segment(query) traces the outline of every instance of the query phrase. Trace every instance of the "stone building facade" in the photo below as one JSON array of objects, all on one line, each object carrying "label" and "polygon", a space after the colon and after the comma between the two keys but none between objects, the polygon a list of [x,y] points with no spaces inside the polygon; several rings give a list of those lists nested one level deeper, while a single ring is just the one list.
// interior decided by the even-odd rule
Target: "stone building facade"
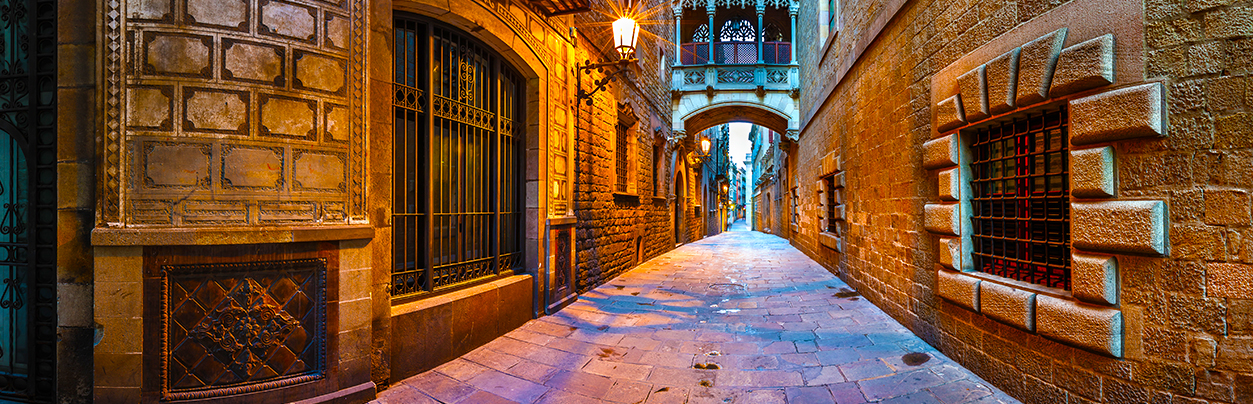
[{"label": "stone building facade", "polygon": [[799,187],[799,231],[790,240],[918,335],[1012,396],[1033,403],[1253,402],[1250,266],[1249,128],[1246,124],[1247,24],[1245,6],[1230,2],[1136,1],[843,1],[803,1],[800,35],[809,48],[800,50],[802,122],[796,168],[788,173]]},{"label": "stone building facade", "polygon": [[[627,11],[602,1],[110,0],[13,2],[0,13],[15,22],[5,60],[21,67],[2,86],[15,101],[3,110],[4,151],[16,157],[1,185],[30,215],[16,220],[31,232],[2,236],[5,247],[22,249],[32,270],[22,273],[32,329],[14,331],[23,347],[1,346],[4,372],[27,368],[0,386],[0,401],[47,402],[323,402],[363,402],[392,382],[432,368],[561,305],[650,257],[705,235],[692,201],[699,165],[684,161],[693,144],[670,131],[667,91],[675,50],[660,39],[672,36],[668,7],[646,1]],[[606,73],[577,67],[616,58],[603,16],[632,13],[645,22],[631,71],[588,100],[578,97]]]}]

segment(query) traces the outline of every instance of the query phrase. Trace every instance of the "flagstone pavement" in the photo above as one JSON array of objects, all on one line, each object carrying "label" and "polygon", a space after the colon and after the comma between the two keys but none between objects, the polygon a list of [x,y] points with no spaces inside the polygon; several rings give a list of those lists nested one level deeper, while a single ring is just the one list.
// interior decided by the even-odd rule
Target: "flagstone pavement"
[{"label": "flagstone pavement", "polygon": [[537,319],[455,360],[429,371],[392,384],[378,395],[377,403],[722,403],[1013,403],[1017,402],[919,339],[822,267],[778,237],[746,230],[740,222],[731,231],[691,243],[651,260],[588,293],[557,313]]}]

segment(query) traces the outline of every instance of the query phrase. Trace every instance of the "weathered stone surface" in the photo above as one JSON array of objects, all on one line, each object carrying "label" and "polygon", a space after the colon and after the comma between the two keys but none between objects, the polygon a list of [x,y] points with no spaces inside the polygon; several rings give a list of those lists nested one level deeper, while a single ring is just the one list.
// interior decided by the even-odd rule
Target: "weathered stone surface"
[{"label": "weathered stone surface", "polygon": [[1253,225],[1253,215],[1251,209],[1250,195],[1248,191],[1241,189],[1206,189],[1204,193],[1204,223],[1215,225],[1223,225],[1246,226]]},{"label": "weathered stone surface", "polygon": [[326,23],[326,39],[331,46],[343,49],[348,48],[348,36],[350,25],[349,19],[339,16],[332,16]]},{"label": "weathered stone surface", "polygon": [[211,49],[202,38],[195,37],[161,35],[153,39],[148,45],[146,63],[159,73],[196,74],[203,74],[209,66]]},{"label": "weathered stone surface", "polygon": [[167,17],[171,11],[171,2],[167,0],[135,0],[126,2],[128,16],[134,19],[161,19]]},{"label": "weathered stone surface", "polygon": [[990,282],[981,282],[980,287],[980,311],[989,317],[1025,330],[1031,331],[1035,330],[1035,312],[1036,294],[1023,290]]},{"label": "weathered stone surface", "polygon": [[236,147],[232,147],[223,152],[223,166],[222,178],[225,186],[229,188],[236,188],[241,187],[275,189],[279,188],[283,172],[284,161],[280,150]]},{"label": "weathered stone surface", "polygon": [[986,73],[989,110],[991,114],[997,114],[1014,110],[1016,103],[1016,92],[1019,61],[1021,48],[1016,48],[1011,51],[1001,55],[986,64]]},{"label": "weathered stone surface", "polygon": [[271,134],[284,136],[307,137],[314,128],[315,124],[315,117],[314,112],[306,102],[282,98],[269,98],[263,102],[260,115],[261,124]]},{"label": "weathered stone surface", "polygon": [[130,88],[128,92],[128,126],[153,128],[167,125],[171,116],[171,105],[169,97],[157,88]]},{"label": "weathered stone surface", "polygon": [[1107,34],[1072,46],[1065,49],[1059,55],[1050,93],[1050,97],[1059,97],[1082,91],[1114,83],[1114,36]]},{"label": "weathered stone surface", "polygon": [[188,186],[207,185],[209,174],[209,157],[207,147],[203,145],[156,144],[150,146],[146,153],[146,164],[144,173],[151,185],[160,186]]},{"label": "weathered stone surface", "polygon": [[230,131],[247,130],[243,126],[247,120],[247,105],[241,94],[185,89],[185,91],[193,91],[193,95],[186,101],[186,120],[191,123],[187,130],[215,130]]},{"label": "weathered stone surface", "polygon": [[222,26],[236,28],[244,26],[247,20],[248,8],[248,2],[243,0],[187,0],[187,13],[196,23]]},{"label": "weathered stone surface", "polygon": [[1115,357],[1121,357],[1123,352],[1123,327],[1121,310],[1083,306],[1072,301],[1041,295],[1036,299],[1037,329],[1038,333],[1054,340]]},{"label": "weathered stone surface", "polygon": [[281,84],[278,80],[283,73],[283,52],[282,48],[229,41],[224,41],[225,53],[224,67],[229,73],[229,77]]},{"label": "weathered stone surface", "polygon": [[1071,119],[1071,143],[1076,146],[1131,138],[1165,136],[1164,93],[1160,83],[1150,83],[1111,91],[1074,100],[1070,103]]},{"label": "weathered stone surface", "polygon": [[966,122],[973,123],[989,117],[988,98],[986,79],[986,65],[980,65],[979,67],[961,75],[958,79],[958,86],[960,90],[962,105],[962,109],[965,114]]},{"label": "weathered stone surface", "polygon": [[960,149],[959,138],[955,133],[950,135],[928,141],[924,145],[923,167],[929,169],[945,168],[957,165],[960,160]]},{"label": "weathered stone surface", "polygon": [[957,270],[964,271],[968,260],[963,253],[963,247],[962,238],[941,237],[939,240],[939,263],[948,268]]},{"label": "weathered stone surface", "polygon": [[325,128],[328,140],[335,141],[344,142],[348,141],[349,131],[348,109],[342,106],[338,106],[331,104],[326,104]]},{"label": "weathered stone surface", "polygon": [[936,123],[938,132],[945,132],[963,126],[966,122],[960,93],[941,101],[936,108]]},{"label": "weathered stone surface", "polygon": [[309,53],[302,53],[295,62],[295,75],[302,87],[329,92],[339,92],[345,85],[345,71],[346,65],[340,60]]},{"label": "weathered stone surface", "polygon": [[1115,164],[1113,147],[1106,146],[1094,148],[1075,150],[1070,151],[1070,168],[1071,194],[1076,197],[1083,198],[1108,198],[1115,195]]},{"label": "weathered stone surface", "polygon": [[299,39],[313,39],[316,28],[315,21],[316,10],[299,6],[275,1],[270,1],[261,8],[261,24],[272,33]]},{"label": "weathered stone surface", "polygon": [[345,162],[341,157],[333,155],[310,153],[301,153],[294,158],[293,169],[293,175],[294,185],[299,189],[336,190],[337,191],[344,190],[345,176]]},{"label": "weathered stone surface", "polygon": [[1062,28],[1031,41],[1021,47],[1021,51],[1017,81],[1016,106],[1026,106],[1046,100],[1049,96],[1049,91],[1053,78],[1056,64],[1068,32],[1066,28]]},{"label": "weathered stone surface", "polygon": [[1093,251],[1164,255],[1168,250],[1166,209],[1164,201],[1144,200],[1116,201],[1072,203],[1072,242],[1075,248]]},{"label": "weathered stone surface", "polygon": [[1238,263],[1208,263],[1207,268],[1206,292],[1213,297],[1222,297],[1234,299],[1253,299],[1253,265]]},{"label": "weathered stone surface", "polygon": [[1076,252],[1072,254],[1071,285],[1072,293],[1076,299],[1089,303],[1107,305],[1116,305],[1118,301],[1118,294],[1119,288],[1117,259],[1113,256],[1090,255]]},{"label": "weathered stone surface", "polygon": [[842,243],[839,237],[829,232],[823,232],[819,234],[819,239],[820,243],[824,246],[832,249],[838,252],[842,251]]},{"label": "weathered stone surface", "polygon": [[959,201],[962,195],[962,190],[964,182],[960,173],[961,171],[960,167],[951,168],[939,171],[938,176],[938,182],[939,196],[941,200],[950,201]]},{"label": "weathered stone surface", "polygon": [[980,309],[980,288],[981,280],[960,273],[943,270],[937,271],[937,291],[939,296],[954,303],[978,312]]},{"label": "weathered stone surface", "polygon": [[961,204],[926,204],[924,208],[924,217],[925,228],[929,231],[934,233],[952,235],[961,235]]}]

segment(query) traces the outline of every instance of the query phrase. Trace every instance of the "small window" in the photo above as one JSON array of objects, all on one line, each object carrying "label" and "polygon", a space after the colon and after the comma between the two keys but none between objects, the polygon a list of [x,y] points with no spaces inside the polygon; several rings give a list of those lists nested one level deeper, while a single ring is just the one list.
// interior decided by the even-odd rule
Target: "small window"
[{"label": "small window", "polygon": [[833,33],[837,31],[837,27],[838,1],[836,0],[828,0],[827,3],[828,11],[827,16],[828,20],[827,23],[828,29],[828,33]]},{"label": "small window", "polygon": [[823,209],[823,220],[821,222],[821,231],[835,234],[839,234],[839,230],[838,221],[843,218],[842,205],[843,200],[841,192],[843,187],[839,180],[841,178],[835,173],[820,178],[821,192],[821,205]]},{"label": "small window", "polygon": [[974,259],[975,269],[990,274],[1056,288],[1070,289],[1070,249],[1067,111],[1062,107],[1010,121],[975,133],[972,144],[972,190]]},{"label": "small window", "polygon": [[630,103],[618,103],[618,123],[615,127],[616,131],[614,148],[615,174],[614,191],[624,193],[632,193],[636,191],[633,182],[634,178],[634,148],[635,144],[632,134],[639,119],[636,115]]}]

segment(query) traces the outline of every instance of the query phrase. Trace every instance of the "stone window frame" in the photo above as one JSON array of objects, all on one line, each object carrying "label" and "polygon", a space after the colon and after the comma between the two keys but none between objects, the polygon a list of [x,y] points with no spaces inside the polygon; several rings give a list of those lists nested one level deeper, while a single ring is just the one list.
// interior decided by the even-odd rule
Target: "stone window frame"
[{"label": "stone window frame", "polygon": [[[640,120],[630,102],[619,102],[617,108],[617,122],[614,126],[614,137],[610,143],[611,147],[610,154],[612,162],[612,191],[619,194],[636,195],[638,191],[637,177],[638,165],[638,137],[636,133]],[[625,156],[625,180],[619,180],[620,160]],[[619,143],[625,143],[626,151],[619,150]],[[621,181],[625,181],[624,185]]]},{"label": "stone window frame", "polygon": [[842,21],[840,13],[840,0],[824,0],[819,2],[818,22],[820,43],[825,46],[827,44],[833,42],[833,38],[842,29]]},{"label": "stone window frame", "polygon": [[840,223],[846,221],[845,200],[845,175],[842,162],[834,150],[823,157],[820,161],[820,168],[816,186],[819,211],[819,240],[820,244],[838,252],[843,252],[843,230]]},{"label": "stone window frame", "polygon": [[[1115,81],[1116,61],[1130,49],[1139,52],[1134,34],[1124,41],[1116,41],[1117,26],[1137,26],[1123,21],[1090,22],[1110,27],[1078,27],[1075,37],[1068,38],[1068,27],[1056,27],[1057,21],[1082,23],[1084,7],[1117,8],[1132,4],[1121,1],[1103,4],[1093,0],[1072,2],[1049,13],[1056,13],[1021,26],[966,56],[984,57],[991,50],[1004,52],[968,70],[970,60],[960,59],[933,77],[933,125],[936,137],[924,144],[922,166],[937,171],[939,201],[924,205],[924,228],[939,237],[936,290],[939,297],[1001,322],[1076,347],[1114,357],[1123,357],[1123,321],[1119,300],[1118,255],[1168,256],[1168,216],[1164,200],[1122,198],[1117,194],[1114,142],[1127,139],[1166,136],[1165,89],[1161,82],[1128,81],[1138,75]],[[972,268],[969,138],[962,133],[1024,110],[1063,102],[1069,110],[1072,288],[1069,292],[976,272]],[[1022,31],[1045,34],[1020,46],[1007,42],[1024,36]]]}]

